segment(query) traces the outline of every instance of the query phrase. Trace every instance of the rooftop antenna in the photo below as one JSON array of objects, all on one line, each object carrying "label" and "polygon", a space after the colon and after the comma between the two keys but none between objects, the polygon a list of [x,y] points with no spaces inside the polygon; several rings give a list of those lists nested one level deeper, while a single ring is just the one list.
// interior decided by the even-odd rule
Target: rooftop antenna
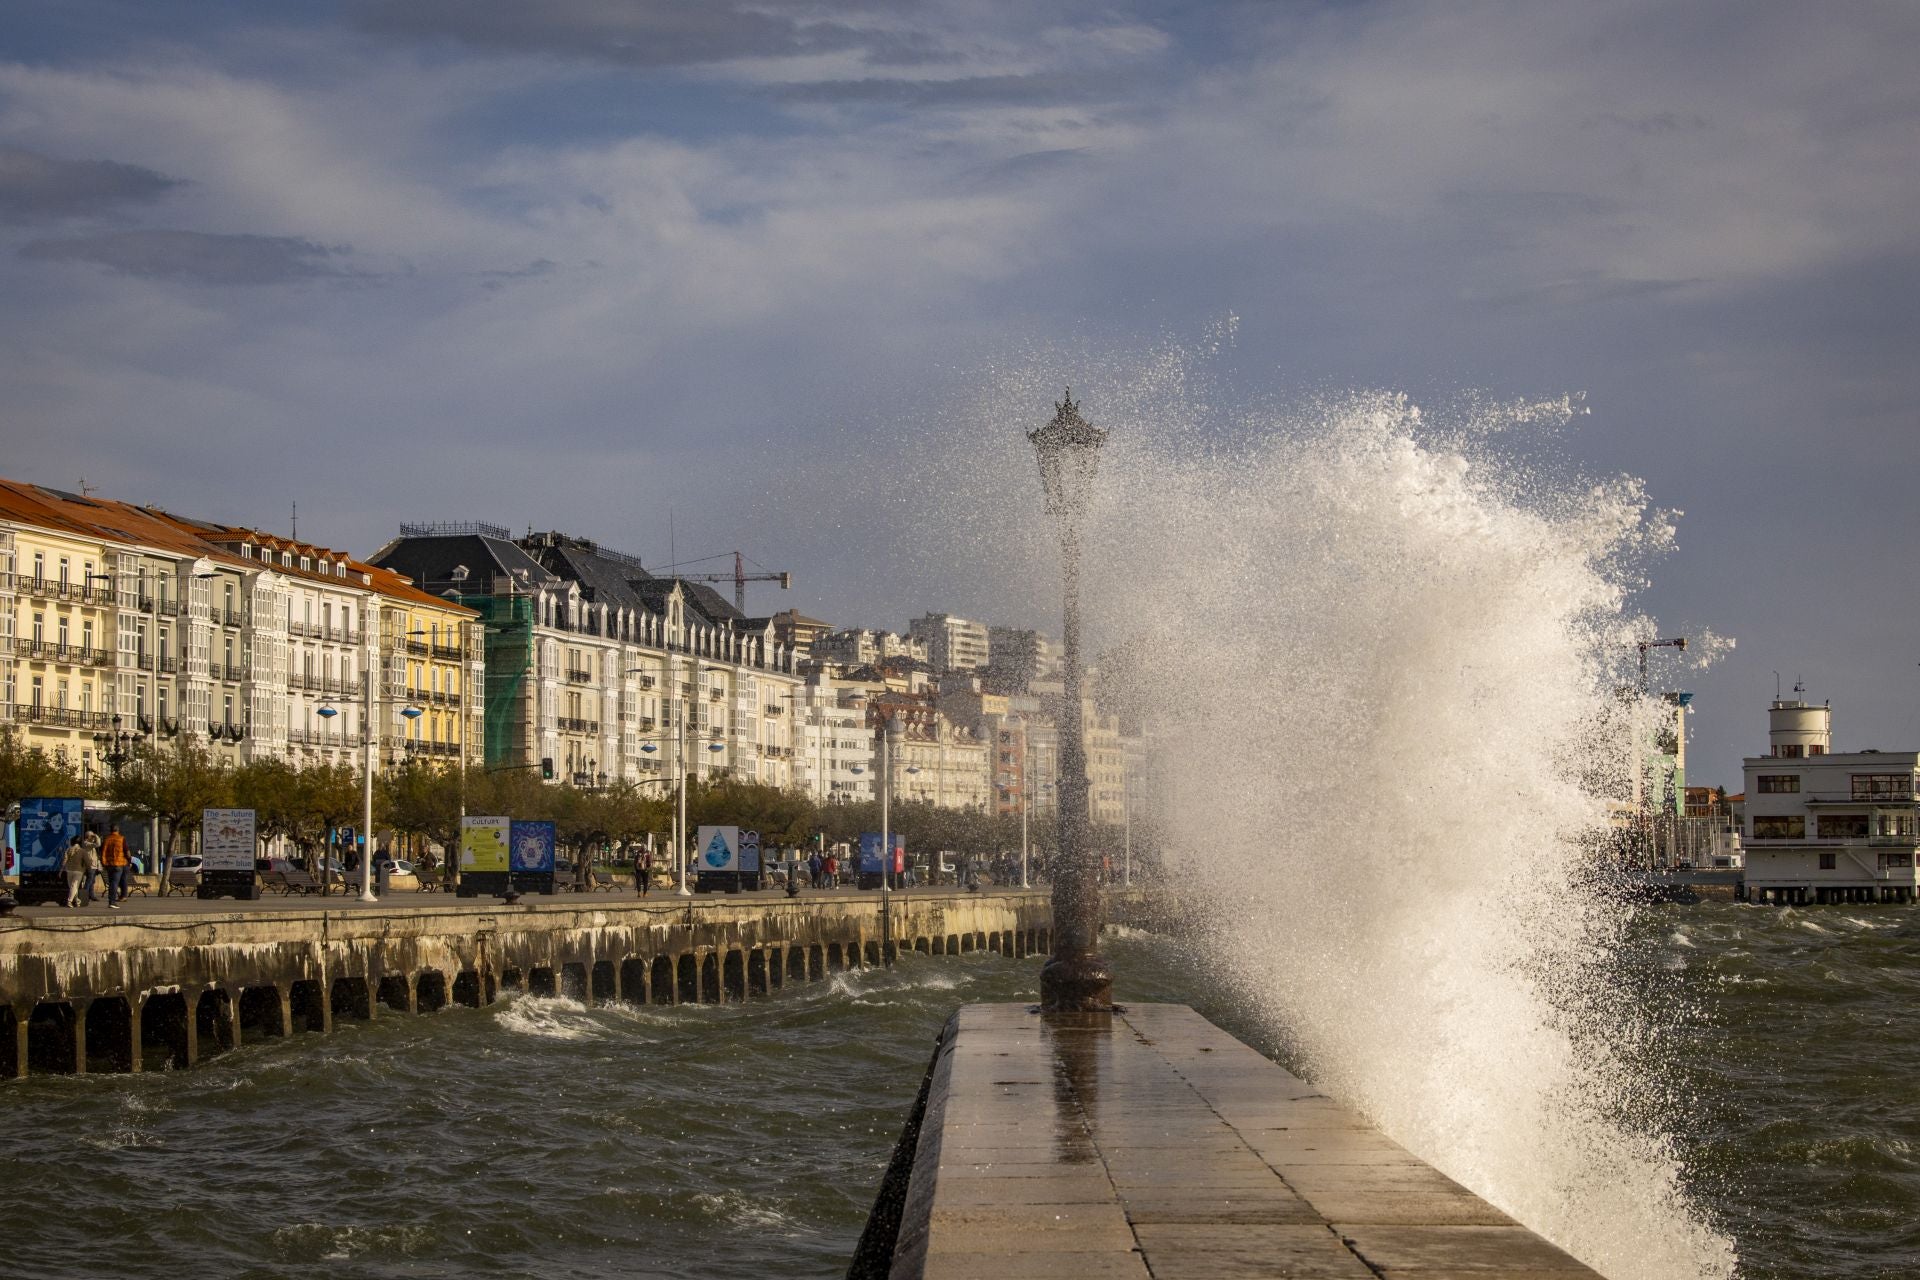
[{"label": "rooftop antenna", "polygon": [[297,530],[297,500],[291,503],[291,516],[290,521],[291,525],[290,536],[290,540],[297,542],[298,537]]},{"label": "rooftop antenna", "polygon": [[1797,676],[1795,685],[1793,686],[1793,690],[1797,695],[1804,694],[1805,688],[1803,680]]},{"label": "rooftop antenna", "polygon": [[1776,696],[1774,701],[1777,703],[1782,700],[1781,685],[1781,674],[1777,669],[1772,672],[1776,678]]},{"label": "rooftop antenna", "polygon": [[82,497],[89,497],[93,491],[86,481],[83,473],[79,479],[79,490]]}]

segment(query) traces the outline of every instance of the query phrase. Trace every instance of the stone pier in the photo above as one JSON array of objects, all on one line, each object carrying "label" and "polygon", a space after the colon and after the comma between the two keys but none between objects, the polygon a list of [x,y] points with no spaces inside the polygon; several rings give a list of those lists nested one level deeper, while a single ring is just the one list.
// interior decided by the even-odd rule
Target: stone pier
[{"label": "stone pier", "polygon": [[988,951],[1016,958],[1047,950],[1051,940],[1047,894],[1017,890],[975,893],[897,892],[886,916],[878,893],[582,902],[455,900],[441,906],[392,903],[371,907],[199,911],[160,915],[13,917],[0,922],[0,1079],[38,1073],[124,1072],[189,1067],[204,1056],[254,1039],[330,1030],[335,1020],[433,1012],[450,1005],[483,1006],[511,988],[596,1002],[664,1004],[747,1000],[842,969],[885,964],[901,950],[936,956]]},{"label": "stone pier", "polygon": [[1027,1005],[976,1005],[961,1008],[945,1032],[849,1274],[850,1280],[1171,1280],[1285,1276],[1314,1280],[1455,1279],[1596,1280],[1597,1274],[1415,1157],[1301,1080],[1179,1005],[1137,1005],[1112,1015],[1040,1015]]}]

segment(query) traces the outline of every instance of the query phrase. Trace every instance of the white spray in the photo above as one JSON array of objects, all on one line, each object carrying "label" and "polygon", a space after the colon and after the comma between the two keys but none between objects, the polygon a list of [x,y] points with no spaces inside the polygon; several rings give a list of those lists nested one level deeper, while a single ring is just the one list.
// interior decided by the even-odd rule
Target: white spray
[{"label": "white spray", "polygon": [[[1566,422],[1577,406],[1473,406],[1438,427],[1397,396],[1347,396],[1301,412],[1213,427],[1177,356],[1085,391],[1083,411],[1112,433],[1088,530],[1085,570],[1092,635],[1110,646],[1109,688],[1146,714],[1170,873],[1198,897],[1209,952],[1320,1087],[1363,1111],[1394,1138],[1615,1280],[1732,1275],[1734,1250],[1689,1204],[1669,1141],[1646,1121],[1644,1062],[1651,1028],[1606,981],[1626,912],[1590,891],[1591,836],[1606,816],[1592,779],[1604,775],[1618,663],[1643,628],[1624,614],[1630,574],[1672,533],[1634,483],[1553,484],[1517,464],[1492,461],[1503,433]],[[994,389],[937,468],[953,498],[929,560],[973,553],[985,577],[1027,567],[1037,616],[1058,578],[1019,426],[1043,422],[1060,391],[1027,372]]]}]

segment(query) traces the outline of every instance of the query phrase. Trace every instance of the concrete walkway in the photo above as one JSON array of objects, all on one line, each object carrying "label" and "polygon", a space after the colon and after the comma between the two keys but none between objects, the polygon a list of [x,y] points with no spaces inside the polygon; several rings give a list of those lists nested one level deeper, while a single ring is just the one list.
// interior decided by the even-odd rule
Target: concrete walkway
[{"label": "concrete walkway", "polygon": [[1462,1280],[1466,1277],[1569,1280],[1598,1274],[1503,1215],[1292,1075],[1181,1005],[1131,1005],[1122,1014],[1042,1018],[1025,1005],[973,1005],[957,1013],[931,1083],[891,1273],[894,1280],[1127,1278],[1165,1280],[1296,1277],[1306,1280]]}]

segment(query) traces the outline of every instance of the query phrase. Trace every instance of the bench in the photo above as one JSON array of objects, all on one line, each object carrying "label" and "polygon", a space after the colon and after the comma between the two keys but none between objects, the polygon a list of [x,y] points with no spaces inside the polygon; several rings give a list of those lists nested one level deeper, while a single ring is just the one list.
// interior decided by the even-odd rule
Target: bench
[{"label": "bench", "polygon": [[261,880],[263,887],[287,895],[297,892],[308,894],[324,893],[324,886],[302,867],[288,866],[262,873]]},{"label": "bench", "polygon": [[199,875],[198,870],[170,867],[165,878],[161,883],[161,896],[180,895],[190,895],[196,893],[199,885]]},{"label": "bench", "polygon": [[610,872],[597,870],[592,873],[592,887],[597,890],[604,890],[612,892],[618,891],[621,887]]}]

